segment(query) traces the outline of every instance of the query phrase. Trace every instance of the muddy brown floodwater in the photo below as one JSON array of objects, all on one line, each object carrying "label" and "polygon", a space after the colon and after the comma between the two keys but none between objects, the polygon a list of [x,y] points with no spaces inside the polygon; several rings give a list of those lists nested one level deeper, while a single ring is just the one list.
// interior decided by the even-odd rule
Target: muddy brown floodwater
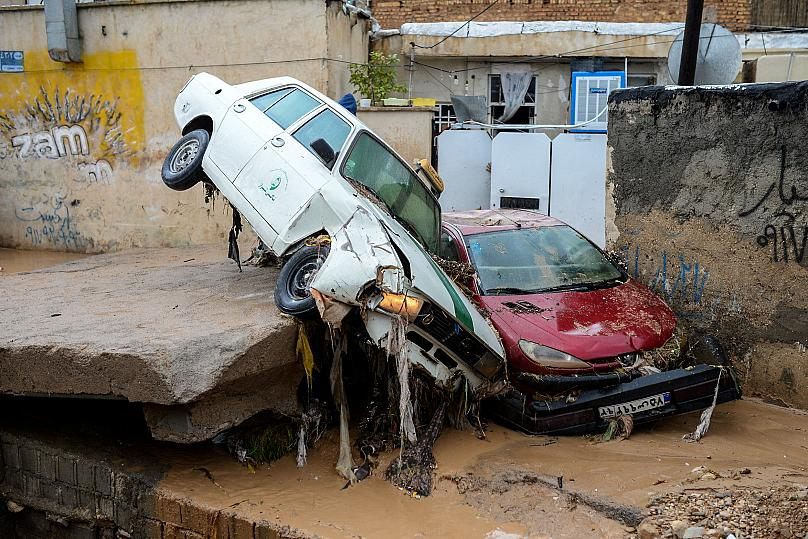
[{"label": "muddy brown floodwater", "polygon": [[16,249],[0,248],[0,277],[7,274],[30,271],[48,267],[89,256],[84,254],[47,251],[17,250]]},{"label": "muddy brown floodwater", "polygon": [[[627,537],[631,529],[566,494],[577,493],[583,498],[602,499],[607,504],[644,508],[651,496],[690,489],[764,486],[774,484],[808,484],[808,413],[771,406],[753,399],[721,405],[716,409],[709,432],[700,443],[686,443],[681,436],[693,430],[698,421],[698,413],[667,419],[649,428],[640,428],[627,440],[596,443],[592,438],[528,436],[493,425],[488,430],[486,440],[479,440],[470,432],[445,430],[434,448],[438,464],[436,486],[432,497],[416,499],[407,496],[376,474],[361,483],[341,491],[344,483],[333,470],[338,448],[334,434],[311,452],[308,464],[299,470],[291,456],[251,473],[223,454],[209,451],[189,451],[176,455],[160,487],[211,507],[232,507],[245,517],[273,520],[312,534],[330,537],[504,537],[509,533],[522,537]],[[706,482],[693,470],[701,465],[715,473],[717,478]],[[563,475],[563,490],[547,486]],[[396,454],[389,454],[377,469],[383,469]],[[738,476],[738,469],[749,468],[751,473]],[[199,468],[209,470],[215,484]]]}]

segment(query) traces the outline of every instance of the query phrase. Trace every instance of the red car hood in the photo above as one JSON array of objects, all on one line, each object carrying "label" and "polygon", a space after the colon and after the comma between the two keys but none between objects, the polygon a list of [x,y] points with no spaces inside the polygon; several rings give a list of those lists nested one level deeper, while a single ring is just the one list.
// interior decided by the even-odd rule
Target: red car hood
[{"label": "red car hood", "polygon": [[491,314],[492,323],[500,333],[507,348],[517,345],[519,339],[526,339],[564,352],[584,360],[608,358],[627,353],[657,348],[666,342],[674,331],[677,318],[666,304],[643,285],[630,280],[615,287],[588,291],[573,291],[519,295],[479,296],[479,301]]}]

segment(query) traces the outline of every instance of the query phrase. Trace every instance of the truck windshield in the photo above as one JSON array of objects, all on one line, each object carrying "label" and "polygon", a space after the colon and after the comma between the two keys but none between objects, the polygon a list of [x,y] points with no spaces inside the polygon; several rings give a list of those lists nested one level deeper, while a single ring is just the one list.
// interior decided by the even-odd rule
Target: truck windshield
[{"label": "truck windshield", "polygon": [[342,171],[343,177],[360,183],[369,189],[385,204],[396,219],[400,222],[431,252],[436,252],[440,221],[440,206],[418,177],[388,149],[367,133],[361,133],[346,159]]},{"label": "truck windshield", "polygon": [[485,295],[532,293],[566,290],[592,290],[617,284],[625,279],[625,275],[607,259],[604,254],[574,229],[565,225],[512,229],[467,236],[469,254],[476,269]]}]

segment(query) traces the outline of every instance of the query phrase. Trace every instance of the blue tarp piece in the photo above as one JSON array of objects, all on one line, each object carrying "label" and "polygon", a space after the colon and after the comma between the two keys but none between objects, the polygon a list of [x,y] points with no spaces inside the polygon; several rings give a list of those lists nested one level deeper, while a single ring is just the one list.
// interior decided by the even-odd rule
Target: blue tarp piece
[{"label": "blue tarp piece", "polygon": [[350,112],[355,115],[357,111],[357,102],[352,93],[347,93],[337,102]]}]

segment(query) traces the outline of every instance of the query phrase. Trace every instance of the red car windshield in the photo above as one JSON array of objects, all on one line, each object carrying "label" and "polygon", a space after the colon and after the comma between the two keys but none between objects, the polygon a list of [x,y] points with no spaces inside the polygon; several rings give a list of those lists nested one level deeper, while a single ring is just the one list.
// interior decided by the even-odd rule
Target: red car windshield
[{"label": "red car windshield", "polygon": [[566,225],[513,229],[471,235],[466,238],[469,255],[477,271],[484,295],[532,293],[565,290],[588,290],[616,284],[625,279],[624,273],[608,260],[605,255],[578,232]]}]

